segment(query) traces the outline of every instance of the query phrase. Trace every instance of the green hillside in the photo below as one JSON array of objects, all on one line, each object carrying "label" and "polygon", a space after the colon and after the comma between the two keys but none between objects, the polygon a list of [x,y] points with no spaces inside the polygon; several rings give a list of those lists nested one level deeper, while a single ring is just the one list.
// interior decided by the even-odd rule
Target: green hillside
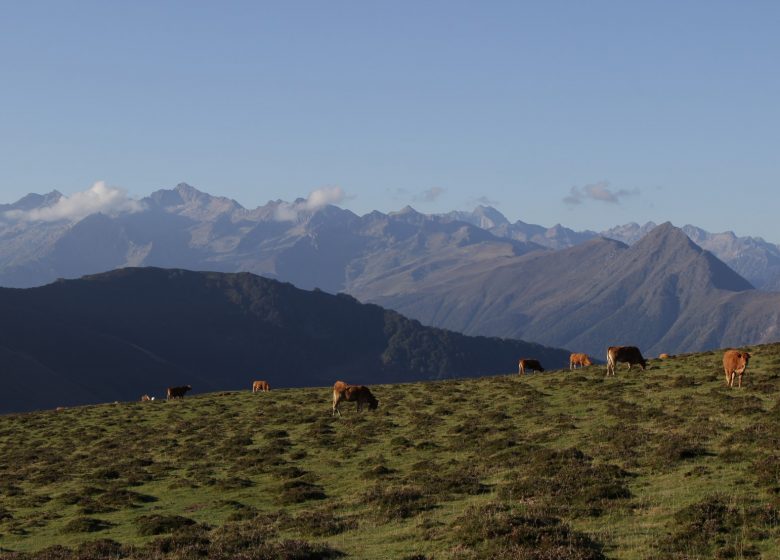
[{"label": "green hillside", "polygon": [[531,375],[377,386],[372,389],[381,402],[377,411],[357,414],[352,404],[343,404],[343,418],[330,418],[330,388],[287,389],[252,395],[249,391],[198,395],[177,402],[119,403],[0,417],[0,546],[2,558],[434,558],[438,559],[522,558],[529,559],[780,558],[780,343],[749,348],[753,356],[744,388],[726,388],[718,351],[653,361],[645,373],[622,366],[614,378],[604,378],[604,366]]}]

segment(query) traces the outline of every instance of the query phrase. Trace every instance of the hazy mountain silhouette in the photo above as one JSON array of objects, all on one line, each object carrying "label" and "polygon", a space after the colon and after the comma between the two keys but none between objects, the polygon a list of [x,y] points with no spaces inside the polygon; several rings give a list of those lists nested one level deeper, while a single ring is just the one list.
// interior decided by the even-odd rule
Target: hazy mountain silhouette
[{"label": "hazy mountain silhouette", "polygon": [[[330,385],[337,379],[366,383],[444,378],[514,372],[519,357],[537,357],[550,367],[562,367],[568,360],[568,352],[514,340],[467,336],[423,325],[375,305],[362,304],[350,296],[300,290],[294,286],[247,273],[231,274],[150,268],[129,268],[73,280],[63,280],[43,287],[24,289],[0,289],[0,356],[4,389],[0,393],[0,412],[93,402],[136,399],[144,392],[161,397],[166,386],[190,383],[196,391],[249,388],[252,379],[267,379],[273,387]],[[328,391],[323,392],[323,408],[327,408]]]},{"label": "hazy mountain silhouette", "polygon": [[775,340],[780,309],[780,294],[758,292],[744,279],[710,253],[697,246],[679,229],[667,223],[654,229],[632,247],[617,241],[600,238],[560,251],[533,254],[493,261],[489,265],[462,266],[456,276],[446,272],[429,276],[410,290],[404,289],[415,270],[405,271],[374,286],[375,294],[356,292],[358,296],[398,310],[423,322],[468,333],[517,337],[591,353],[601,357],[608,345],[634,343],[650,354],[685,352],[724,346]]},{"label": "hazy mountain silhouette", "polygon": [[[229,198],[212,196],[184,183],[173,189],[161,189],[142,200],[143,211],[113,215],[91,215],[78,222],[19,219],[18,214],[52,206],[63,197],[57,190],[46,195],[30,194],[15,203],[0,206],[0,285],[15,287],[42,285],[61,277],[73,278],[122,266],[156,266],[232,272],[247,271],[292,282],[303,288],[319,287],[331,292],[359,290],[384,274],[400,267],[417,266],[423,259],[432,259],[430,266],[442,266],[441,251],[448,252],[448,262],[467,265],[476,255],[482,261],[485,254],[522,254],[544,248],[555,250],[569,248],[604,235],[633,245],[656,226],[652,222],[642,225],[631,223],[602,232],[576,231],[559,224],[550,228],[518,221],[512,223],[494,207],[480,205],[472,212],[452,212],[442,215],[426,215],[409,208],[387,214],[374,212],[361,216],[335,206],[309,207],[302,198],[291,203],[277,200],[249,211]],[[759,238],[737,237],[731,232],[712,234],[693,226],[684,226],[686,234],[761,289],[780,290],[780,247]]]}]

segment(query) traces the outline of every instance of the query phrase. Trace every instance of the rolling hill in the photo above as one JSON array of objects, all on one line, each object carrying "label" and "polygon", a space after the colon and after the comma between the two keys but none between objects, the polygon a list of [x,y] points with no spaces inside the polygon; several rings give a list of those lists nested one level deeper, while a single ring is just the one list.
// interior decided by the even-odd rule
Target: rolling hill
[{"label": "rolling hill", "polygon": [[285,389],[254,395],[248,391],[202,394],[171,402],[107,404],[0,417],[0,556],[3,560],[148,559],[168,560],[303,559],[328,558],[446,560],[604,560],[748,558],[777,559],[780,522],[778,435],[780,431],[780,344],[746,348],[753,355],[743,389],[729,389],[724,385],[720,351],[653,360],[645,373],[620,367],[615,377],[605,378],[603,366],[520,377],[516,375],[371,387],[381,403],[376,411],[359,413],[345,405],[342,418],[331,418],[329,387]]},{"label": "rolling hill", "polygon": [[275,386],[324,385],[343,377],[352,382],[372,383],[513,372],[520,357],[535,356],[551,366],[561,366],[568,361],[568,352],[516,340],[467,336],[424,326],[379,306],[362,304],[347,294],[333,295],[320,291],[304,291],[287,284],[246,273],[230,274],[134,267],[30,289],[0,289],[0,355],[3,389],[0,393],[0,413],[75,404],[137,399],[143,393],[161,396],[169,385],[193,384],[195,392],[243,388],[259,377]]}]

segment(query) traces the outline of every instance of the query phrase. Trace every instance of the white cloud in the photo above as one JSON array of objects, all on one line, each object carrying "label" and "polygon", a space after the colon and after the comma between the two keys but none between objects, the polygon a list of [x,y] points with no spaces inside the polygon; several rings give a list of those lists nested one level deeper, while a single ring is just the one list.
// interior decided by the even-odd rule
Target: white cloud
[{"label": "white cloud", "polygon": [[441,187],[435,186],[425,190],[418,198],[417,196],[417,201],[428,202],[434,202],[447,190]]},{"label": "white cloud", "polygon": [[313,212],[327,205],[341,203],[346,198],[346,194],[341,187],[332,186],[330,187],[324,187],[310,192],[306,199],[290,203],[283,202],[277,208],[275,212],[275,218],[279,221],[295,221],[301,211]]},{"label": "white cloud", "polygon": [[472,200],[474,205],[475,204],[486,206],[495,206],[500,204],[500,202],[483,195]]},{"label": "white cloud", "polygon": [[588,199],[613,204],[619,204],[621,199],[630,196],[636,196],[640,194],[640,189],[634,189],[630,190],[622,189],[615,191],[609,188],[609,181],[600,181],[596,183],[586,185],[582,188],[576,187],[571,187],[570,192],[562,201],[568,205],[577,205]]},{"label": "white cloud", "polygon": [[110,215],[136,212],[144,209],[144,205],[140,201],[131,199],[123,189],[109,186],[103,181],[97,181],[89,189],[75,193],[70,196],[62,196],[55,204],[29,210],[13,210],[5,212],[4,216],[9,219],[24,221],[39,221],[50,222],[63,220],[72,221],[78,221],[91,214],[99,212]]}]

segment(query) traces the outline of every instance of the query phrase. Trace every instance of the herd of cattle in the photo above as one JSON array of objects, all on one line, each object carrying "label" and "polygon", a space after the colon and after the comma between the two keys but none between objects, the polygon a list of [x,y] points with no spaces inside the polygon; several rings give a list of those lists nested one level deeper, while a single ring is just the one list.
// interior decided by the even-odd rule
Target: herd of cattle
[{"label": "herd of cattle", "polygon": [[[362,410],[366,404],[370,410],[377,409],[378,401],[367,387],[362,385],[352,385],[337,380],[333,387],[332,415],[341,414],[338,408],[341,402],[356,402],[358,411]],[[627,363],[630,371],[632,365],[639,365],[643,371],[647,368],[647,363],[637,346],[614,346],[607,349],[607,376],[615,374],[616,364],[621,363]],[[723,364],[727,386],[733,387],[735,376],[738,376],[738,387],[742,386],[742,378],[751,356],[746,352],[731,349],[726,351],[723,356]],[[539,360],[523,358],[518,361],[519,374],[523,375],[528,371],[545,372]],[[569,363],[570,370],[593,365],[591,358],[585,353],[571,353]],[[167,387],[166,400],[181,398],[192,389],[191,385]],[[271,391],[268,381],[254,381],[252,385],[252,393]],[[154,397],[143,395],[140,401],[153,401]],[[670,358],[669,354],[660,354],[659,359],[666,359]]]}]

